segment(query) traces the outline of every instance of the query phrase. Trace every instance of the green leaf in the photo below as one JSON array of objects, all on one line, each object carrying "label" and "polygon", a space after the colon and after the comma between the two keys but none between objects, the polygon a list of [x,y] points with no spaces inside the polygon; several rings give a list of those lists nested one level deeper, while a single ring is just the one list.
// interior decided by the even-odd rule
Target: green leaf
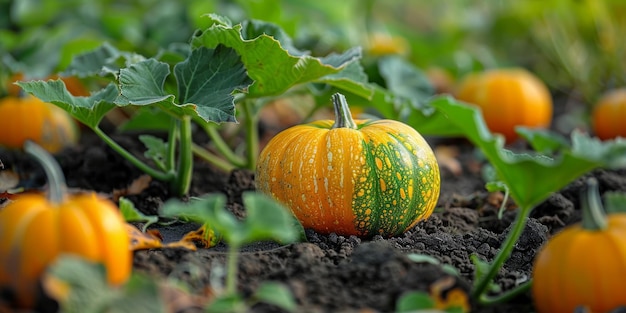
[{"label": "green leaf", "polygon": [[616,167],[626,165],[626,141],[602,142],[578,131],[572,132],[572,148],[565,150],[559,155],[554,158],[534,153],[517,153],[503,148],[504,140],[501,135],[492,135],[486,126],[479,110],[474,107],[457,101],[449,97],[438,97],[429,103],[448,118],[450,127],[458,130],[462,133],[480,149],[496,171],[497,177],[509,187],[510,195],[520,207],[531,208],[547,198],[551,193],[559,190],[583,174],[597,167]]},{"label": "green leaf", "polygon": [[[214,218],[216,211],[225,211],[226,199],[226,195],[219,193],[214,193],[212,194],[208,194],[201,197],[192,198],[189,202],[183,202],[177,199],[171,199],[166,202],[160,210],[162,216],[171,217],[181,217],[197,223],[213,225],[216,221]],[[227,224],[235,225],[236,221],[234,217],[231,213],[232,221],[226,221]]]},{"label": "green leaf", "polygon": [[[248,96],[254,98],[279,95],[296,85],[314,82],[323,82],[325,76],[338,73],[343,70],[351,63],[356,61],[353,57],[343,57],[344,62],[340,64],[326,64],[323,59],[318,58],[307,55],[291,55],[287,49],[281,45],[281,39],[284,43],[286,35],[282,34],[276,38],[266,33],[255,33],[261,30],[274,27],[257,21],[253,28],[247,27],[245,34],[242,24],[232,25],[223,18],[215,15],[207,15],[213,25],[192,39],[192,46],[213,48],[220,44],[233,48],[238,52],[250,76],[255,82],[249,89]],[[346,86],[370,98],[371,92],[365,85],[346,83],[350,79],[338,80],[331,77],[327,81],[337,83],[339,87]],[[348,51],[346,56],[354,56],[354,51]],[[342,58],[334,55],[331,60],[337,60]],[[350,71],[355,72],[353,67]]]},{"label": "green leaf", "polygon": [[137,138],[146,146],[147,150],[144,152],[144,156],[151,159],[158,165],[161,170],[167,170],[165,165],[165,161],[167,157],[168,145],[166,142],[159,138],[149,135],[141,135]]},{"label": "green leaf", "polygon": [[61,293],[58,298],[62,312],[70,313],[89,312],[111,312],[118,313],[149,312],[164,312],[165,305],[161,300],[156,282],[146,277],[138,275],[132,275],[127,283],[121,288],[116,288],[109,286],[106,280],[106,269],[102,264],[92,263],[73,255],[62,255],[46,270],[44,288],[55,298],[55,291]]},{"label": "green leaf", "polygon": [[136,109],[128,120],[119,126],[119,130],[124,131],[140,130],[141,131],[153,130],[160,131],[165,131],[169,130],[170,126],[173,121],[172,116],[161,110],[155,107],[143,106]]},{"label": "green leaf", "polygon": [[626,213],[626,193],[622,192],[611,191],[605,192],[603,196],[604,200],[604,206],[606,214],[621,213]]},{"label": "green leaf", "polygon": [[[486,275],[490,268],[490,264],[487,262],[479,258],[476,254],[471,254],[470,259],[475,266],[474,277],[474,283],[478,282],[480,278]],[[492,281],[490,281],[488,287],[489,290],[496,293],[499,293],[501,289],[499,285]]]},{"label": "green leaf", "polygon": [[412,127],[423,135],[435,135],[456,136],[463,135],[462,130],[450,123],[449,119],[445,115],[438,111],[433,109],[429,102],[424,104],[420,107],[416,107],[412,100],[394,93],[379,86],[373,85],[372,87],[374,92],[369,105],[378,111],[384,118],[396,120],[403,122]]},{"label": "green leaf", "polygon": [[396,312],[400,313],[403,312],[419,312],[422,310],[426,311],[435,307],[435,302],[428,293],[422,292],[408,292],[400,297],[397,301],[396,306]]},{"label": "green leaf", "polygon": [[253,296],[257,301],[266,303],[274,305],[284,310],[289,312],[293,312],[296,310],[297,306],[296,302],[292,294],[288,288],[284,285],[279,283],[273,282],[263,282],[255,292]]},{"label": "green leaf", "polygon": [[119,208],[122,215],[125,221],[130,222],[139,222],[144,223],[142,228],[142,232],[145,232],[148,227],[154,223],[158,222],[158,216],[149,216],[142,213],[136,209],[133,202],[126,198],[120,196],[119,201]]},{"label": "green leaf", "polygon": [[283,244],[294,242],[301,238],[304,231],[301,225],[287,208],[270,197],[262,193],[256,192],[244,192],[242,195],[243,204],[246,209],[247,215],[241,230],[245,234],[243,244],[261,240],[273,240]]},{"label": "green leaf", "polygon": [[541,153],[550,155],[555,153],[561,150],[561,149],[569,147],[569,143],[567,139],[559,134],[546,129],[533,129],[519,126],[516,128],[516,132],[529,143],[534,150]]},{"label": "green leaf", "polygon": [[121,69],[119,74],[120,96],[115,103],[119,105],[149,105],[168,101],[173,104],[174,95],[167,94],[164,90],[165,81],[170,72],[169,64],[158,61],[152,58],[130,65],[129,67]]},{"label": "green leaf", "polygon": [[162,216],[183,217],[202,224],[207,225],[218,233],[222,235],[227,244],[239,247],[245,244],[257,241],[272,240],[285,244],[293,242],[301,238],[303,231],[302,227],[293,216],[289,210],[271,198],[263,194],[254,192],[246,192],[242,195],[247,214],[245,221],[240,221],[230,212],[225,207],[226,199],[223,194],[211,194],[187,203],[183,203],[177,200],[171,200],[165,203],[162,209]]},{"label": "green leaf", "polygon": [[[407,100],[411,103],[413,108],[422,110],[426,109],[424,105],[428,99],[434,95],[434,89],[424,73],[402,57],[395,55],[380,58],[378,65],[380,74],[385,81],[386,87],[394,95]],[[432,111],[434,109],[428,108]]]},{"label": "green leaf", "polygon": [[115,85],[110,84],[98,92],[94,93],[88,97],[79,97],[71,95],[68,91],[63,81],[59,80],[42,81],[33,81],[19,82],[18,85],[25,91],[32,94],[44,101],[52,103],[67,111],[70,115],[82,123],[91,128],[95,128],[99,123],[106,113],[115,107],[114,102],[118,95],[118,90]]},{"label": "green leaf", "polygon": [[188,59],[174,67],[174,73],[178,81],[179,102],[187,104],[193,104],[197,106],[198,115],[205,121],[224,122],[236,122],[233,91],[246,89],[253,82],[248,76],[238,54],[232,49],[219,45],[214,50],[202,47],[193,50]]},{"label": "green leaf", "polygon": [[244,300],[239,294],[227,294],[216,298],[206,307],[205,311],[208,313],[223,313],[244,312],[248,309]]},{"label": "green leaf", "polygon": [[97,48],[87,52],[79,54],[72,59],[68,67],[64,70],[63,75],[75,76],[82,77],[98,75],[108,72],[113,73],[117,72],[119,69],[118,61],[124,54],[107,42],[105,42]]},{"label": "green leaf", "polygon": [[290,55],[299,56],[308,55],[309,51],[302,51],[296,48],[290,36],[279,26],[270,22],[253,19],[244,21],[240,24],[242,25],[241,30],[242,38],[248,40],[252,40],[262,34],[268,35],[279,41],[282,48],[286,50]]},{"label": "green leaf", "polygon": [[323,63],[338,67],[343,66],[343,69],[337,73],[327,75],[313,81],[313,83],[324,83],[367,99],[371,98],[373,94],[372,87],[368,82],[368,78],[363,69],[360,62],[361,56],[361,48],[357,47],[349,50],[342,54],[331,54],[328,56],[321,59]]}]

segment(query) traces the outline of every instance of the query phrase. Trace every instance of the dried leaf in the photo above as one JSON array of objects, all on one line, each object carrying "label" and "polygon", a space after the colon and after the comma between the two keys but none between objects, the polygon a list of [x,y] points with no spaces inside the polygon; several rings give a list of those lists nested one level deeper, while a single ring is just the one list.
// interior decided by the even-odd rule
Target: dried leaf
[{"label": "dried leaf", "polygon": [[133,225],[127,223],[126,225],[128,233],[130,237],[131,243],[131,251],[159,248],[163,248],[162,239],[155,235],[153,231],[148,231],[144,233]]},{"label": "dried leaf", "polygon": [[458,287],[451,289],[456,283],[455,278],[451,276],[447,276],[434,282],[430,287],[430,294],[435,303],[435,308],[438,309],[444,310],[452,308],[461,308],[465,312],[469,312],[470,310],[469,298],[466,292]]},{"label": "dried leaf", "polygon": [[435,147],[434,152],[436,158],[438,163],[442,167],[447,168],[450,172],[456,176],[460,176],[463,171],[461,164],[457,158],[459,151],[457,147],[451,146],[440,146]]},{"label": "dried leaf", "polygon": [[212,230],[208,235],[204,226],[194,231],[187,233],[181,240],[163,244],[163,239],[159,231],[155,229],[148,229],[145,233],[140,230],[131,224],[126,224],[127,229],[131,240],[131,250],[134,251],[138,250],[155,249],[177,248],[181,248],[193,251],[197,250],[197,247],[208,248],[215,246],[215,245],[219,241]]},{"label": "dried leaf", "polygon": [[112,193],[112,197],[113,201],[117,202],[120,197],[135,195],[141,194],[144,190],[148,188],[152,180],[152,177],[148,175],[141,175],[136,179],[132,181],[130,185],[126,188],[122,189],[115,189]]}]

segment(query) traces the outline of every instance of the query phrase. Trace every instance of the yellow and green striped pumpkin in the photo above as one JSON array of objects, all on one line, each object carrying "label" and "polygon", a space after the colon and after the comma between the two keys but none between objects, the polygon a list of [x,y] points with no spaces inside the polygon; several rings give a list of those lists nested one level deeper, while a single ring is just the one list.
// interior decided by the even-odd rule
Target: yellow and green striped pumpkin
[{"label": "yellow and green striped pumpkin", "polygon": [[392,120],[353,120],[344,96],[336,93],[332,98],[335,109],[336,119],[318,121],[308,124],[291,127],[272,138],[260,154],[256,176],[257,188],[270,195],[290,208],[306,229],[310,228],[322,234],[356,235],[363,238],[379,234],[386,237],[402,234],[421,220],[430,216],[438,200],[440,188],[439,168],[432,149],[420,134],[408,125]]}]

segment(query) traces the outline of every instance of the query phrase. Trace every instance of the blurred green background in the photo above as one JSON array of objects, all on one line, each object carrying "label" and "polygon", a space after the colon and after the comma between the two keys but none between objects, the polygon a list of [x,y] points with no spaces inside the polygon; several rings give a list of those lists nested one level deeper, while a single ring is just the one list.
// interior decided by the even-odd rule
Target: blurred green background
[{"label": "blurred green background", "polygon": [[[520,66],[535,72],[553,91],[571,95],[588,104],[594,101],[603,90],[624,85],[626,69],[626,44],[622,37],[626,32],[626,2],[621,0],[543,0],[513,1],[479,0],[440,1],[362,0],[253,0],[225,1],[189,0],[175,1],[153,0],[0,0],[0,77],[6,81],[12,73],[21,72],[28,78],[41,78],[64,69],[75,54],[95,48],[106,41],[121,49],[149,56],[157,54],[160,49],[188,41],[195,30],[205,28],[203,14],[215,13],[229,17],[235,22],[250,18],[260,19],[278,24],[293,38],[297,47],[308,50],[314,55],[325,55],[333,51],[342,51],[355,46],[363,46],[365,58],[375,53],[399,53],[421,69],[445,74],[453,82],[469,72],[493,67]],[[375,33],[380,38],[387,38],[392,46],[377,50],[374,46],[384,44],[374,38]]]}]

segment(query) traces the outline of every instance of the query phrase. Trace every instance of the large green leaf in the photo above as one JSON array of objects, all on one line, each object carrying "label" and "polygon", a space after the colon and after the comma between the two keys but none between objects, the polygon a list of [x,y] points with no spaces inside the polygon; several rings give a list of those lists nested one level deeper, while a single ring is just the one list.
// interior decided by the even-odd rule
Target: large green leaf
[{"label": "large green leaf", "polygon": [[120,51],[107,42],[104,42],[100,47],[84,53],[79,54],[72,59],[68,67],[64,70],[64,75],[69,75],[82,77],[98,75],[105,73],[116,73],[120,66],[120,59],[128,54]]},{"label": "large green leaf", "polygon": [[159,289],[156,281],[148,277],[135,274],[123,285],[119,287],[113,287],[108,284],[106,278],[106,270],[103,265],[89,262],[82,258],[72,255],[61,255],[46,271],[43,278],[45,292],[59,302],[61,312],[75,313],[82,312],[117,312],[121,313],[142,312],[165,312],[165,306],[159,295]]},{"label": "large green leaf", "polygon": [[560,155],[551,157],[539,154],[523,153],[517,153],[503,148],[504,140],[501,135],[493,135],[486,126],[479,110],[474,107],[457,101],[450,97],[437,97],[430,104],[448,118],[451,126],[459,130],[471,141],[480,148],[495,170],[498,176],[509,188],[511,196],[519,206],[528,208],[536,205],[547,198],[551,193],[559,190],[575,179],[597,167],[618,167],[626,165],[626,141],[622,140],[610,142],[602,142],[578,131],[572,134],[572,148],[563,150]]},{"label": "large green leaf", "polygon": [[206,121],[213,121],[220,122],[224,121],[235,122],[235,112],[233,91],[246,89],[252,82],[238,56],[236,52],[232,49],[220,45],[213,49],[202,47],[193,50],[188,59],[174,67],[174,73],[177,79],[180,102],[197,105],[198,114]]},{"label": "large green leaf", "polygon": [[32,94],[44,101],[52,103],[60,107],[71,114],[73,117],[89,127],[93,128],[97,126],[106,113],[116,106],[114,102],[118,95],[118,90],[115,85],[111,84],[107,85],[104,89],[87,97],[74,96],[70,94],[62,80],[51,80],[49,81],[33,81],[19,82],[18,85],[25,91]]},{"label": "large green leaf", "polygon": [[115,103],[119,105],[147,105],[165,102],[173,103],[174,95],[168,94],[164,91],[164,87],[167,77],[170,73],[169,65],[151,58],[131,65],[129,67],[121,69],[119,73],[120,97]]},{"label": "large green leaf", "polygon": [[[209,28],[195,36],[192,40],[192,46],[213,48],[220,44],[233,48],[240,54],[250,76],[255,82],[250,88],[249,97],[275,96],[283,93],[296,85],[314,82],[324,82],[333,83],[339,87],[349,88],[352,92],[367,98],[371,97],[371,89],[364,83],[362,71],[352,68],[341,77],[327,77],[328,75],[337,74],[360,58],[360,50],[357,55],[354,50],[348,51],[344,56],[332,57],[332,60],[344,59],[342,63],[329,64],[324,63],[324,59],[313,57],[294,50],[286,34],[282,33],[277,33],[275,29],[270,33],[277,34],[277,38],[261,31],[272,27],[268,25],[263,25],[264,22],[255,22],[244,29],[242,24],[233,25],[225,18],[214,15],[207,15],[213,24]],[[297,55],[291,55],[290,51]]]},{"label": "large green leaf", "polygon": [[166,92],[164,88],[166,80],[170,73],[170,66],[153,58],[132,64],[128,67],[120,70],[119,79],[121,94],[115,103],[119,105],[157,105],[164,110],[178,116],[187,115],[200,118],[206,122],[235,122],[233,91],[238,90],[244,90],[252,83],[251,79],[247,76],[246,71],[237,54],[233,49],[218,46],[215,50],[202,47],[193,50],[184,61],[177,64],[174,68],[174,72],[178,85],[178,99],[172,94]]}]

